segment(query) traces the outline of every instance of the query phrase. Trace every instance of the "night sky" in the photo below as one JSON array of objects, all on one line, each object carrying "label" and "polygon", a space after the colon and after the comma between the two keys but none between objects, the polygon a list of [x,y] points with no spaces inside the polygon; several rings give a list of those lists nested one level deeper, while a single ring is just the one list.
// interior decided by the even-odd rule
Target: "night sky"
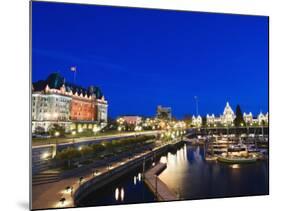
[{"label": "night sky", "polygon": [[170,106],[175,117],[180,118],[187,114],[194,114],[196,110],[194,96],[198,96],[199,108],[199,114],[204,115],[208,113],[221,114],[227,100],[234,110],[239,103],[243,111],[255,114],[268,111],[268,18],[260,16],[249,16],[157,10],[130,8],[109,7],[73,4],[32,2],[32,81],[44,79],[52,72],[60,72],[69,82],[73,82],[73,74],[70,70],[71,65],[77,67],[76,83],[85,86],[94,85],[100,87],[109,103],[109,116],[114,117],[125,114],[133,114],[149,116],[155,115],[157,105]]}]

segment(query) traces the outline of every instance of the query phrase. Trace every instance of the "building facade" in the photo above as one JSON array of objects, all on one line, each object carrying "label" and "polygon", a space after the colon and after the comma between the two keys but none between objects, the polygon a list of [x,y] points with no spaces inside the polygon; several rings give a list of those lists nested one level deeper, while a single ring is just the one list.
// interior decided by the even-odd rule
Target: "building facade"
[{"label": "building facade", "polygon": [[191,122],[192,126],[198,127],[201,127],[202,125],[202,118],[199,114],[196,118],[193,114],[192,119],[192,124]]},{"label": "building facade", "polygon": [[74,129],[76,129],[74,123],[84,128],[92,128],[94,124],[101,124],[105,126],[107,122],[107,110],[108,106],[107,102],[99,89],[92,86],[87,89],[71,84],[65,83],[65,79],[61,77],[58,73],[53,73],[45,80],[43,80],[33,83],[32,88],[32,132],[41,131],[48,131],[55,124],[63,127],[67,131]]},{"label": "building facade", "polygon": [[157,109],[156,118],[161,119],[166,119],[171,120],[172,118],[172,111],[171,107],[163,107],[160,105],[156,107],[158,108]]},{"label": "building facade", "polygon": [[96,112],[95,105],[91,96],[83,95],[82,92],[79,96],[77,93],[75,93],[72,98],[71,105],[71,112],[70,119],[73,121],[94,121],[95,119]]},{"label": "building facade", "polygon": [[142,118],[139,116],[122,116],[121,118],[123,119],[125,123],[132,125],[138,125],[142,122]]},{"label": "building facade", "polygon": [[264,115],[261,111],[260,114],[259,113],[257,120],[259,121],[257,121],[259,125],[268,124],[269,121],[268,112],[265,114]]},{"label": "building facade", "polygon": [[248,113],[248,114],[244,112],[243,117],[244,120],[246,124],[252,124],[253,122],[253,116],[251,112]]},{"label": "building facade", "polygon": [[[231,126],[229,125],[233,126],[236,116],[233,111],[228,102],[227,102],[225,107],[224,110],[223,114],[218,117],[217,117],[213,114],[211,115],[207,114],[206,118],[207,126],[221,125],[226,126],[226,125]],[[261,113],[256,117],[253,116],[252,112],[246,113],[244,111],[243,116],[243,118],[246,124],[249,125],[257,125],[268,124],[269,120],[268,115],[268,113],[265,114]]]},{"label": "building facade", "polygon": [[94,104],[96,109],[95,110],[95,119],[100,122],[105,123],[107,122],[108,114],[108,104],[104,97],[103,95],[101,99],[97,99]]},{"label": "building facade", "polygon": [[223,114],[221,115],[220,120],[221,124],[226,125],[231,125],[234,121],[234,120],[236,117],[230,105],[229,106],[229,102],[227,102],[225,107],[224,110]]}]

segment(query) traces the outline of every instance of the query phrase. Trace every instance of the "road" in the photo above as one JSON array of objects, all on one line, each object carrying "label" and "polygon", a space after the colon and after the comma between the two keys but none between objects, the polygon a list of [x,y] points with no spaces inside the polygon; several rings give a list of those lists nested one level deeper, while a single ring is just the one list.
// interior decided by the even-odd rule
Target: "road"
[{"label": "road", "polygon": [[[161,132],[160,130],[156,130],[154,131],[150,131],[134,132],[122,134],[112,135],[107,135],[101,136],[95,137],[97,136],[90,137],[86,137],[71,139],[67,139],[63,140],[66,141],[63,143],[62,144],[60,140],[58,144],[61,146],[68,145],[72,145],[74,140],[75,143],[81,143],[85,142],[96,141],[95,143],[99,143],[103,141],[117,139],[115,138],[120,138],[129,137],[137,135],[153,135]],[[52,146],[55,144],[48,144],[40,142],[37,143],[36,142],[32,143],[32,145],[33,150],[35,148],[45,147]],[[46,139],[46,142],[48,142],[48,139]]]}]

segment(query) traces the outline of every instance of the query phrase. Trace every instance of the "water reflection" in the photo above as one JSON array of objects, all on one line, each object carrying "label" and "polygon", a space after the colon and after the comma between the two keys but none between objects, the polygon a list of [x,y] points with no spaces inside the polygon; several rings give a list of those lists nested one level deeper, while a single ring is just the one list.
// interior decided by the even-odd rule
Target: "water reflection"
[{"label": "water reflection", "polygon": [[125,195],[123,186],[122,188],[118,189],[120,188],[116,188],[115,191],[115,200],[117,201],[121,200],[122,202],[124,199],[124,195]]},{"label": "water reflection", "polygon": [[181,198],[188,199],[234,196],[245,195],[253,195],[268,194],[268,166],[267,162],[258,162],[254,164],[244,165],[241,166],[237,164],[232,165],[228,165],[215,162],[207,162],[204,158],[205,152],[204,147],[198,146],[191,146],[185,145],[173,154],[168,152],[167,167],[158,177],[169,186],[171,189],[179,194]]},{"label": "water reflection", "polygon": [[231,168],[235,169],[240,168],[239,164],[235,164],[231,165]]},{"label": "water reflection", "polygon": [[122,187],[121,192],[120,196],[122,202],[124,199],[124,193],[125,195],[124,190]]},{"label": "water reflection", "polygon": [[117,187],[115,190],[115,200],[118,201],[119,197],[119,189]]},{"label": "water reflection", "polygon": [[[167,186],[177,193],[178,197],[182,199],[193,199],[217,197],[237,196],[246,195],[255,195],[268,194],[268,162],[258,162],[254,164],[236,165],[228,165],[215,162],[209,162],[205,161],[204,156],[205,152],[203,147],[185,145],[178,150],[165,154],[160,158],[160,162],[167,162],[167,168],[158,176]],[[110,184],[91,194],[81,202],[80,206],[106,205],[111,204],[138,203],[143,202],[151,202],[155,200],[153,193],[147,188],[143,181],[142,174],[142,166]],[[157,160],[150,160],[150,165],[157,163]]]},{"label": "water reflection", "polygon": [[141,179],[141,173],[138,173],[138,180],[140,183]]}]

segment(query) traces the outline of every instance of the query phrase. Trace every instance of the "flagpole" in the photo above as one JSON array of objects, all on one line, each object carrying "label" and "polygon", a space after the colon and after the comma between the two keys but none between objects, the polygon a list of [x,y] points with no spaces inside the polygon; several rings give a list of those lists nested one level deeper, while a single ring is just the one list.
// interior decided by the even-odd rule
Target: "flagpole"
[{"label": "flagpole", "polygon": [[75,66],[72,66],[70,69],[73,73],[74,71],[73,76],[73,83],[76,84],[76,72],[77,70]]},{"label": "flagpole", "polygon": [[74,84],[76,84],[76,69],[74,72]]}]

